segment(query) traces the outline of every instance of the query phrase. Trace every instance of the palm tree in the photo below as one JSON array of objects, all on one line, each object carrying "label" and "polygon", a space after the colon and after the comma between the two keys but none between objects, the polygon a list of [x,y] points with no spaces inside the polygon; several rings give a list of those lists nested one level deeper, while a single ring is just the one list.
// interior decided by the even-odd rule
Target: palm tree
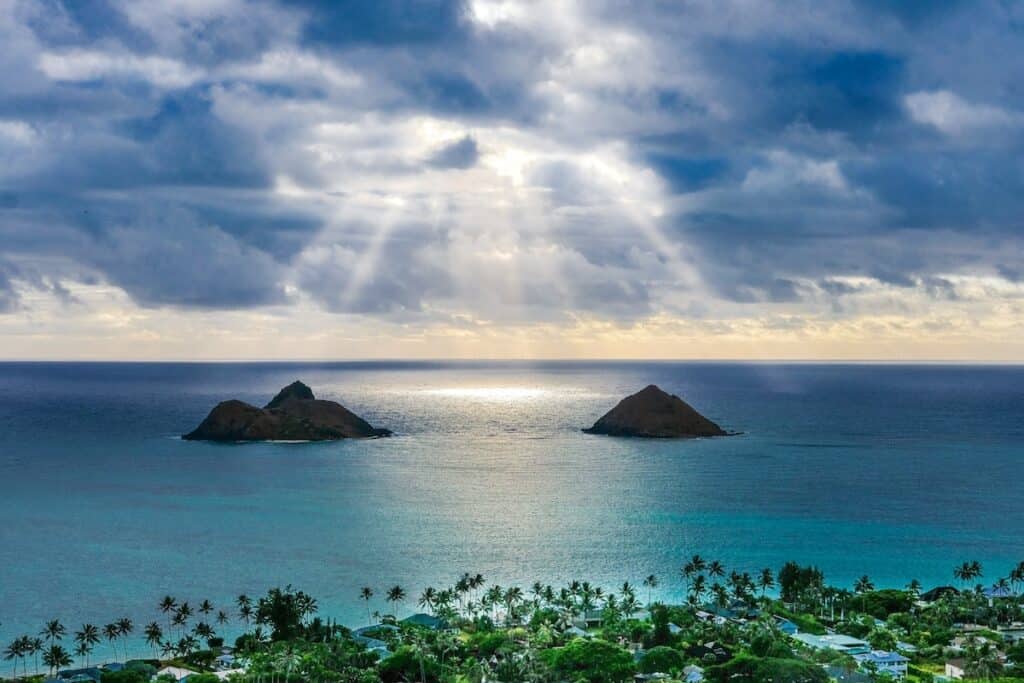
[{"label": "palm tree", "polygon": [[907,584],[906,589],[911,595],[915,600],[919,595],[922,587],[920,581],[916,579],[913,579]]},{"label": "palm tree", "polygon": [[111,644],[114,649],[115,655],[116,658],[116,647],[114,644],[117,639],[121,637],[121,632],[117,623],[107,623],[102,630],[103,634]]},{"label": "palm tree", "polygon": [[374,595],[374,592],[372,588],[368,586],[363,586],[360,591],[360,597],[364,602],[366,606],[368,618],[368,622],[371,626],[373,621],[371,616],[369,603]]},{"label": "palm tree", "polygon": [[214,607],[208,599],[204,599],[200,605],[198,611],[205,616],[207,616],[214,611]]},{"label": "palm tree", "polygon": [[35,671],[38,672],[39,668],[39,655],[44,649],[44,641],[38,637],[27,639],[26,646],[26,654],[32,656],[34,659],[34,663]]},{"label": "palm tree", "polygon": [[119,632],[124,644],[125,659],[127,660],[128,656],[127,649],[127,637],[133,632],[134,626],[132,620],[126,617],[123,617],[117,621],[117,625]]},{"label": "palm tree", "polygon": [[707,564],[707,571],[710,577],[723,577],[725,574],[725,569],[721,562],[717,560],[714,560]]},{"label": "palm tree", "polygon": [[866,610],[866,594],[874,590],[875,586],[867,575],[864,575],[854,582],[854,589],[855,593],[860,594],[862,598],[862,611]]},{"label": "palm tree", "polygon": [[62,640],[62,639],[66,632],[65,627],[57,620],[50,620],[44,627],[39,635],[47,639],[51,646],[57,641]]},{"label": "palm tree", "polygon": [[61,668],[69,666],[73,661],[65,649],[59,645],[51,645],[47,651],[43,654],[43,663],[50,667],[51,675]]},{"label": "palm tree", "polygon": [[215,635],[214,629],[206,622],[199,622],[194,628],[195,635],[204,640],[207,641]]},{"label": "palm tree", "polygon": [[217,614],[216,618],[216,622],[219,626],[223,626],[229,623],[229,618],[226,612],[220,609]]},{"label": "palm tree", "polygon": [[[386,599],[387,601],[396,605],[406,599],[406,592],[400,585],[396,585],[388,590]],[[396,614],[397,616],[397,609],[395,609]]]},{"label": "palm tree", "polygon": [[76,649],[76,655],[80,657],[84,656],[86,666],[88,666],[89,657],[94,647],[100,640],[100,636],[99,631],[96,626],[90,623],[82,624],[81,629],[75,633],[74,639],[78,645]]},{"label": "palm tree", "polygon": [[238,608],[239,615],[244,621],[248,629],[249,621],[253,614],[252,601],[246,594],[240,594],[236,600],[236,604]]},{"label": "palm tree", "polygon": [[24,657],[25,653],[25,640],[22,638],[17,638],[9,643],[5,649],[3,655],[5,661],[13,661],[13,670],[12,679],[17,678],[17,670],[18,660]]},{"label": "palm tree", "polygon": [[85,642],[77,642],[74,651],[73,651],[76,657],[84,658],[87,666],[88,666],[88,660],[92,650],[92,646]]},{"label": "palm tree", "polygon": [[148,624],[144,629],[144,633],[147,644],[154,648],[154,652],[156,653],[157,647],[161,644],[163,637],[163,631],[159,624],[155,621]]},{"label": "palm tree", "polygon": [[168,620],[168,631],[171,627],[171,620],[172,614],[177,610],[177,602],[175,598],[169,595],[165,595],[161,600],[159,606],[160,611],[166,615]]},{"label": "palm tree", "polygon": [[659,584],[659,578],[654,574],[649,574],[643,581],[643,586],[648,589],[648,605],[652,604],[652,595],[653,589],[657,588]]},{"label": "palm tree", "polygon": [[706,592],[706,580],[703,574],[697,574],[690,589],[689,601],[693,604],[696,605],[700,603],[704,593]]},{"label": "palm tree", "polygon": [[758,578],[758,586],[761,588],[762,598],[764,598],[767,590],[772,588],[775,586],[775,582],[771,568],[762,569]]},{"label": "palm tree", "polygon": [[505,591],[503,598],[507,609],[506,620],[506,624],[511,623],[515,606],[522,601],[523,597],[521,588],[517,587],[511,587]]},{"label": "palm tree", "polygon": [[418,601],[418,605],[431,613],[433,613],[435,602],[436,604],[437,593],[436,589],[428,586],[428,587],[424,589]]}]

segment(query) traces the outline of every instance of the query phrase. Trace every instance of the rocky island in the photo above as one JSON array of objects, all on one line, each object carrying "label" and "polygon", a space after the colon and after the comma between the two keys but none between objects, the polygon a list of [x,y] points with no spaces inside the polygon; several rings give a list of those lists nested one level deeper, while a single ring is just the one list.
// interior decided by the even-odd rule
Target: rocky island
[{"label": "rocky island", "polygon": [[582,431],[592,434],[654,438],[690,438],[728,435],[726,431],[702,415],[676,395],[669,394],[655,385],[650,385],[639,392],[625,398],[603,416],[590,428]]},{"label": "rocky island", "polygon": [[270,440],[293,441],[316,441],[391,436],[390,430],[374,427],[336,402],[316,399],[311,389],[299,380],[284,388],[262,409],[239,400],[229,400],[219,403],[195,430],[181,437],[188,440],[231,441],[259,441]]}]

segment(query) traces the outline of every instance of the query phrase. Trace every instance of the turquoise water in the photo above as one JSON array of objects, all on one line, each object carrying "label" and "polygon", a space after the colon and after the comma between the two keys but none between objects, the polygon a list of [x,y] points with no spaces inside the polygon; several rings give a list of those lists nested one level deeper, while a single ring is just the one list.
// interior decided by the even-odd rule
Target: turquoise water
[{"label": "turquoise water", "polygon": [[[240,592],[255,594],[289,582],[319,597],[322,612],[354,625],[366,620],[358,587],[402,584],[413,597],[426,585],[444,585],[468,570],[500,584],[586,580],[611,587],[655,573],[663,579],[662,598],[678,596],[681,560],[696,552],[743,570],[777,567],[790,558],[818,564],[839,585],[868,572],[878,586],[950,582],[954,563],[978,558],[992,579],[1024,557],[1024,368],[984,367],[634,363],[365,364],[0,364],[0,644],[57,616],[70,626],[130,616],[140,625],[157,617],[156,601],[167,592],[196,604],[206,597],[223,608]],[[222,398],[237,397],[261,404],[294,378],[398,434],[392,439],[318,444],[207,444],[178,440]],[[624,395],[654,381],[741,436],[700,441],[643,441],[585,435],[580,432]]]}]

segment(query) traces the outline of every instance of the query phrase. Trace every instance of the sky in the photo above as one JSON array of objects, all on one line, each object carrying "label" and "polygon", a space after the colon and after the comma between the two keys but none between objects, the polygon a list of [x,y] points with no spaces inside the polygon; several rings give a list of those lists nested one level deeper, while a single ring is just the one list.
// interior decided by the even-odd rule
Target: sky
[{"label": "sky", "polygon": [[602,0],[364,0],[0,0],[0,359],[694,358],[1024,361],[1024,4],[1004,1]]}]

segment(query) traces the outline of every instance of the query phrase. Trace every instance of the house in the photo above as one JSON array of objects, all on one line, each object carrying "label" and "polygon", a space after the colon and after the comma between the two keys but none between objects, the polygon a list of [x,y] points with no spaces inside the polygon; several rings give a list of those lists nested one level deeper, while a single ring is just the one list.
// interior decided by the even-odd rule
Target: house
[{"label": "house", "polygon": [[1013,644],[1024,641],[1024,623],[1015,622],[1008,626],[998,628],[998,632],[1007,643]]},{"label": "house", "polygon": [[111,662],[101,665],[101,667],[104,671],[111,672],[118,672],[123,670],[126,668],[125,664],[117,662]]},{"label": "house", "polygon": [[906,677],[909,659],[898,653],[879,650],[873,650],[866,653],[854,655],[854,659],[864,668],[871,665],[874,670],[881,674],[887,674],[900,679]]},{"label": "house", "polygon": [[959,594],[959,590],[952,586],[939,586],[919,595],[920,602],[929,603],[935,602],[948,595],[955,595]]},{"label": "house", "polygon": [[944,668],[945,675],[951,679],[958,680],[965,678],[966,672],[967,664],[965,659],[954,659],[946,662]]},{"label": "house", "polygon": [[563,631],[563,635],[569,638],[583,637],[581,638],[589,637],[589,635],[586,631],[574,625],[567,628]]},{"label": "house", "polygon": [[683,679],[684,683],[701,683],[705,680],[704,675],[704,670],[700,667],[696,665],[689,665],[683,668]]},{"label": "house", "polygon": [[674,623],[670,622],[668,626],[669,633],[674,636],[679,635],[684,631],[681,627]]},{"label": "house", "polygon": [[57,678],[65,683],[100,683],[102,675],[101,669],[95,667],[63,670],[57,673]]},{"label": "house", "polygon": [[825,666],[825,670],[829,677],[840,683],[872,683],[872,679],[869,675],[859,671],[851,671],[839,666]]},{"label": "house", "polygon": [[169,676],[179,683],[186,681],[188,677],[197,673],[197,672],[187,669],[171,666],[160,669],[155,676],[158,678],[165,676]]},{"label": "house", "polygon": [[796,633],[789,637],[813,649],[824,649],[842,652],[852,655],[864,654],[871,651],[870,645],[866,641],[842,634],[835,634],[817,635],[806,633]]},{"label": "house", "polygon": [[449,630],[449,625],[447,621],[439,617],[424,613],[418,613],[402,619],[402,623],[413,626],[416,626],[436,631],[445,630]]},{"label": "house", "polygon": [[236,658],[231,654],[221,654],[215,658],[215,665],[220,670],[226,670],[235,668]]},{"label": "house", "polygon": [[729,649],[719,643],[713,641],[705,644],[696,644],[687,648],[685,652],[687,656],[705,662],[718,664],[723,663],[732,658],[732,654]]},{"label": "house", "polygon": [[775,617],[776,623],[780,631],[787,635],[793,635],[799,632],[799,627],[793,622],[782,617],[777,616]]}]

